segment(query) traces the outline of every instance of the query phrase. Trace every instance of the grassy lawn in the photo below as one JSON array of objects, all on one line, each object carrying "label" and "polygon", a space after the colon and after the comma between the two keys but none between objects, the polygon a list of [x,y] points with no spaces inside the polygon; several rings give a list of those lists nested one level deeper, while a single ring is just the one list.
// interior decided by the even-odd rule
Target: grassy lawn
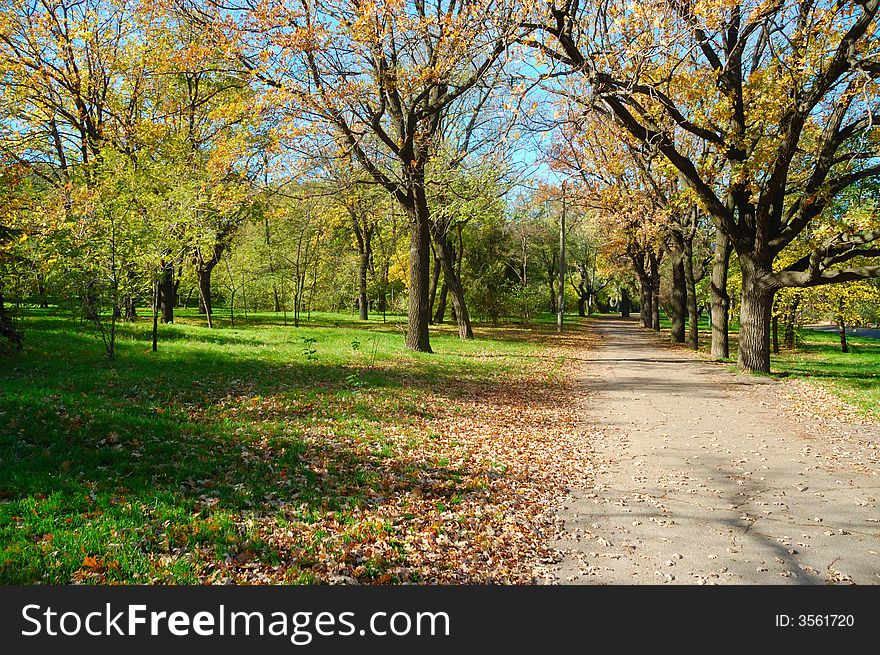
[{"label": "grassy lawn", "polygon": [[478,327],[475,342],[460,342],[448,325],[431,331],[434,356],[406,352],[399,318],[361,324],[344,315],[314,315],[307,327],[283,326],[276,314],[253,315],[233,329],[219,316],[215,330],[208,330],[194,313],[180,312],[174,325],[160,327],[159,353],[150,352],[149,320],[120,326],[119,361],[109,364],[93,328],[52,313],[30,310],[23,322],[26,352],[0,360],[0,583],[183,583],[241,581],[305,583],[328,581],[341,572],[362,582],[441,581],[442,557],[433,567],[414,564],[426,557],[416,539],[456,542],[486,511],[500,533],[512,510],[502,488],[480,508],[470,499],[492,495],[511,464],[484,454],[479,459],[438,426],[470,411],[464,401],[472,389],[554,388],[565,359],[548,354],[541,340],[550,328]]},{"label": "grassy lawn", "polygon": [[781,353],[772,357],[773,371],[809,380],[825,388],[865,411],[866,415],[880,420],[880,340],[848,336],[849,353],[841,353],[838,334],[805,329],[799,332],[800,342],[797,348],[790,350],[783,349]]},{"label": "grassy lawn", "polygon": [[[838,334],[806,329],[800,329],[798,337],[798,346],[793,349],[782,348],[780,353],[771,356],[771,369],[774,374],[805,379],[826,389],[865,411],[868,416],[880,420],[880,340],[857,337],[848,337],[850,353],[841,353]],[[710,352],[710,332],[707,318],[702,318],[699,322],[701,351]],[[737,355],[738,322],[731,323],[730,344],[731,348],[730,361],[735,363]],[[666,317],[660,322],[664,330],[669,330],[670,324]],[[782,336],[780,327],[780,341]]]}]

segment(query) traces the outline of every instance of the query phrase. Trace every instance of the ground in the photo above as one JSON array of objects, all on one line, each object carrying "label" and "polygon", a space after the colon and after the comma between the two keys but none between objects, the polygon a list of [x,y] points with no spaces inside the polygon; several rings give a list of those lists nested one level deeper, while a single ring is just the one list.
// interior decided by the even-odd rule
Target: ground
[{"label": "ground", "polygon": [[0,583],[358,583],[515,583],[878,582],[878,381],[879,342],[854,338],[849,356],[834,352],[834,335],[811,333],[796,350],[774,359],[774,377],[745,376],[639,328],[635,321],[570,319],[562,336],[549,316],[533,325],[477,325],[475,341],[458,341],[453,325],[432,327],[433,355],[405,351],[400,317],[361,323],[347,315],[313,315],[299,328],[270,313],[239,318],[234,328],[219,314],[212,331],[195,312],[181,312],[175,325],[160,327],[159,353],[151,353],[149,320],[120,326],[119,360],[109,363],[95,329],[57,311],[32,309],[23,316],[26,350],[0,359]]},{"label": "ground", "polygon": [[600,344],[581,366],[584,418],[594,431],[594,480],[588,488],[578,489],[562,514],[566,534],[553,544],[566,554],[549,579],[564,583],[696,583],[799,584],[835,582],[880,583],[880,512],[876,506],[880,491],[880,430],[863,413],[803,381],[732,373],[722,364],[710,363],[681,348],[661,347],[657,337],[630,321],[594,321]]},{"label": "ground", "polygon": [[478,327],[476,341],[460,342],[449,325],[432,330],[433,356],[405,351],[399,317],[362,324],[345,315],[312,315],[305,326],[284,325],[280,314],[239,318],[235,330],[218,313],[213,331],[193,312],[181,312],[174,326],[160,326],[159,352],[151,353],[148,320],[120,326],[119,360],[110,364],[92,327],[52,311],[31,310],[23,319],[26,352],[0,360],[0,583],[519,583],[535,581],[535,564],[553,559],[547,542],[558,527],[553,513],[567,485],[586,480],[589,444],[574,402],[580,392],[570,374],[569,359],[590,337],[578,327],[560,340],[549,325]]}]

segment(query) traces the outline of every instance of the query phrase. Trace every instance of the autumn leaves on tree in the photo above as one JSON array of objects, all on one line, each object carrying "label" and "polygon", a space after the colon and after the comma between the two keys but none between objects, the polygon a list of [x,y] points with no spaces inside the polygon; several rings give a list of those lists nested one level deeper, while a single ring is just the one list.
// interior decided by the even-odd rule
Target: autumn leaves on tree
[{"label": "autumn leaves on tree", "polygon": [[[537,32],[532,42],[550,66],[569,74],[567,97],[609,118],[649,153],[657,153],[675,168],[699,205],[735,249],[742,272],[739,368],[769,372],[771,311],[775,292],[785,287],[806,287],[877,277],[880,270],[870,259],[879,255],[876,216],[867,221],[835,220],[827,212],[841,191],[880,172],[877,156],[877,79],[880,74],[880,40],[876,39],[878,2],[761,2],[695,1],[586,3],[572,0],[551,6],[548,14],[532,25]],[[803,256],[782,268],[777,265],[786,248],[810,242]]]},{"label": "autumn leaves on tree", "polygon": [[330,156],[353,161],[398,203],[410,222],[409,313],[406,343],[411,350],[431,352],[428,329],[431,320],[429,297],[432,229],[440,249],[447,286],[455,304],[462,338],[472,338],[463,290],[449,264],[443,233],[432,221],[426,170],[436,151],[442,127],[452,113],[500,63],[519,29],[514,12],[491,1],[466,3],[438,0],[432,3],[386,2],[366,3],[328,0],[311,3],[270,2],[233,4],[208,2],[191,13],[231,49],[244,68],[275,91],[289,119],[301,124],[308,122],[319,131],[306,129],[305,139],[331,139],[337,150]]}]

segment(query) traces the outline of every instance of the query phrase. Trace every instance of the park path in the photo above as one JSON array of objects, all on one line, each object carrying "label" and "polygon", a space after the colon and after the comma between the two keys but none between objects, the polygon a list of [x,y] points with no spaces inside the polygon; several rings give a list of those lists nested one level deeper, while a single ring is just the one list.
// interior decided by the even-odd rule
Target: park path
[{"label": "park path", "polygon": [[561,512],[563,536],[552,544],[564,556],[549,574],[559,584],[809,584],[835,582],[880,584],[880,430],[876,424],[854,424],[809,416],[791,395],[792,385],[784,381],[732,373],[726,366],[706,361],[683,349],[666,347],[633,321],[597,320],[592,322],[601,342],[582,362],[585,420],[596,430],[594,488],[576,490]]}]

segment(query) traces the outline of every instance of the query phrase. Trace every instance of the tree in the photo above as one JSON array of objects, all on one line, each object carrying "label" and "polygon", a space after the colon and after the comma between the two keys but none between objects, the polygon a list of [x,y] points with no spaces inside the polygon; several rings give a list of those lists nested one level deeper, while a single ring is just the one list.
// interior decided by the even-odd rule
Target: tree
[{"label": "tree", "polygon": [[341,157],[356,160],[366,173],[400,205],[410,222],[409,315],[406,343],[411,350],[431,352],[428,330],[430,320],[429,289],[431,242],[431,217],[425,175],[443,120],[499,63],[520,26],[511,9],[488,0],[464,3],[447,0],[361,3],[348,0],[320,0],[302,5],[270,0],[256,7],[246,4],[204,2],[192,12],[222,42],[229,42],[230,27],[235,26],[241,64],[277,92],[277,99],[299,123],[319,126],[318,139],[330,128]]},{"label": "tree", "polygon": [[[137,118],[130,110],[139,107],[145,83],[144,48],[138,44],[134,24],[127,19],[133,3],[122,1],[107,7],[96,0],[61,0],[52,3],[24,0],[0,9],[0,69],[4,80],[0,144],[5,155],[37,176],[54,190],[57,204],[65,211],[72,209],[72,198],[78,186],[94,186],[104,151],[108,148],[127,151]],[[98,320],[93,289],[96,280],[84,279],[82,285],[85,317]]]},{"label": "tree", "polygon": [[[875,126],[878,121],[877,79],[880,74],[880,42],[877,23],[878,0],[829,3],[748,2],[719,4],[706,0],[653,2],[647,12],[643,4],[625,0],[593,6],[576,1],[550,5],[548,14],[533,25],[545,37],[534,43],[543,54],[576,75],[588,90],[590,104],[613,119],[633,138],[664,155],[679,172],[736,252],[743,275],[738,366],[744,370],[770,371],[770,311],[774,294],[781,288],[814,286],[880,276],[877,226],[855,230],[843,225],[809,253],[783,269],[774,266],[779,254],[825,211],[836,196],[856,182],[880,174]],[[697,159],[684,153],[683,142],[700,144]]]},{"label": "tree", "polygon": [[343,193],[341,199],[349,218],[352,231],[354,235],[359,258],[358,267],[358,301],[359,319],[363,321],[368,320],[369,301],[367,284],[369,271],[373,264],[373,238],[378,228],[380,216],[384,207],[376,196],[359,193],[357,189],[352,189],[347,193]]},{"label": "tree", "polygon": [[[674,226],[681,209],[670,205],[670,197],[674,194],[676,179],[654,166],[654,159],[638,149],[637,144],[619,138],[608,125],[580,112],[570,112],[564,120],[552,152],[552,164],[556,169],[579,178],[581,182],[577,189],[578,203],[591,209],[604,235],[603,244],[610,256],[623,253],[629,258],[640,282],[641,292],[641,315],[644,326],[660,331],[660,268],[666,251],[676,251],[679,272],[684,251],[684,231]],[[678,279],[678,290],[684,290],[683,279]]]},{"label": "tree", "polygon": [[13,319],[5,307],[4,290],[6,267],[12,263],[15,258],[14,248],[16,241],[27,238],[27,234],[18,227],[22,222],[22,214],[28,212],[31,196],[28,190],[20,188],[24,185],[19,167],[4,161],[0,167],[0,349],[14,348],[19,350],[22,346],[21,334],[14,325]]}]

